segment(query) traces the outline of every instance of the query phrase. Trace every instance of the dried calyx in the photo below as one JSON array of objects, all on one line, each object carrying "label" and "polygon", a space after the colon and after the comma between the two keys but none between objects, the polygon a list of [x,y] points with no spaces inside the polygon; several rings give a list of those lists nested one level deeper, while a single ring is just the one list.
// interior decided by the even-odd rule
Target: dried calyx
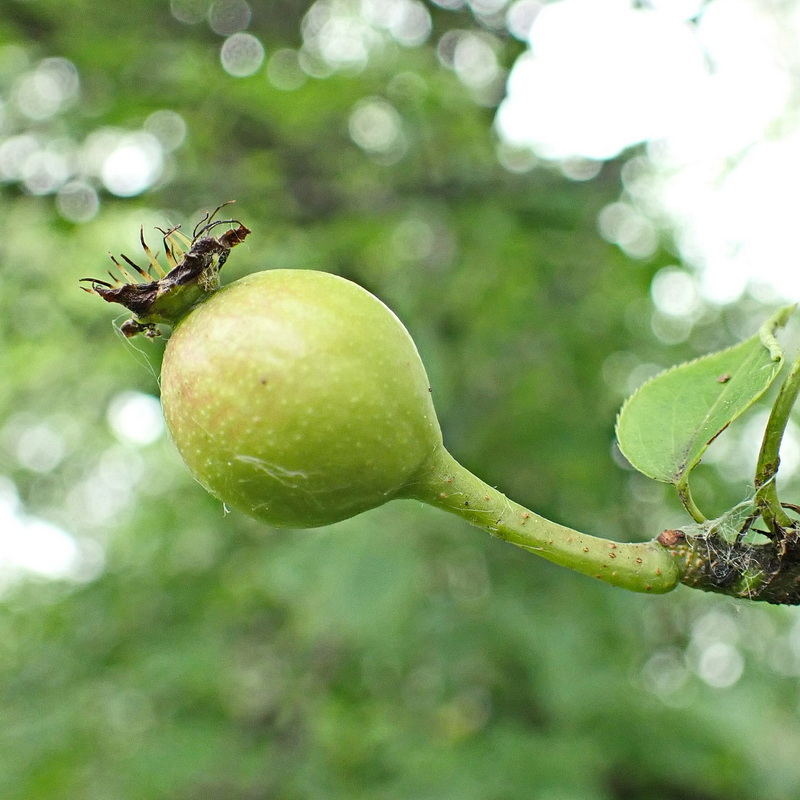
[{"label": "dried calyx", "polygon": [[[176,324],[192,308],[220,286],[219,273],[233,247],[243,242],[251,231],[236,219],[214,220],[215,216],[228,202],[204,217],[195,228],[191,239],[180,232],[179,226],[162,231],[165,251],[170,271],[166,273],[146,243],[141,229],[140,240],[149,263],[145,270],[123,254],[124,265],[112,255],[111,259],[121,274],[123,280],[109,271],[112,282],[91,278],[82,279],[91,285],[84,290],[98,295],[108,302],[121,304],[133,313],[133,317],[122,324],[120,329],[125,336],[130,337],[143,333],[151,338],[159,334],[157,323]],[[219,237],[209,235],[213,229],[223,225],[232,226]],[[146,281],[141,282],[127,269],[126,264]],[[158,277],[154,280],[149,268],[154,270]]]}]

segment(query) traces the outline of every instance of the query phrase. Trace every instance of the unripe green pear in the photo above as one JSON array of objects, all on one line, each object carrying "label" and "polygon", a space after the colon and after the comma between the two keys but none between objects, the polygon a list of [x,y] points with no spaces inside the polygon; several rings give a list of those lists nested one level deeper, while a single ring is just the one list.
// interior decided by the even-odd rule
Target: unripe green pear
[{"label": "unripe green pear", "polygon": [[179,322],[167,344],[161,375],[162,402],[169,433],[193,475],[209,491],[227,505],[276,527],[315,527],[344,519],[395,498],[443,445],[431,397],[428,378],[411,337],[396,316],[368,291],[338,276],[314,271],[280,269],[255,273],[217,291]]},{"label": "unripe green pear", "polygon": [[[197,224],[190,239],[173,227],[164,232],[164,247],[171,270],[166,274],[141,236],[150,267],[144,269],[125,256],[114,262],[124,280],[87,279],[86,290],[130,310],[134,315],[119,327],[123,335],[157,337],[164,322],[174,328],[164,354],[161,376],[162,405],[170,434],[193,476],[210,492],[227,505],[276,527],[306,528],[334,523],[398,498],[415,499],[458,515],[494,535],[553,561],[618,586],[645,592],[669,592],[680,580],[680,570],[667,547],[658,542],[618,544],[563,527],[511,501],[454,460],[444,448],[426,374],[413,341],[399,320],[383,303],[358,285],[326,272],[277,269],[253,274],[221,289],[218,275],[232,248],[242,243],[251,232],[238,220],[214,220],[221,207]],[[212,231],[224,225],[224,234],[215,237]],[[128,266],[144,280],[138,282]]]}]

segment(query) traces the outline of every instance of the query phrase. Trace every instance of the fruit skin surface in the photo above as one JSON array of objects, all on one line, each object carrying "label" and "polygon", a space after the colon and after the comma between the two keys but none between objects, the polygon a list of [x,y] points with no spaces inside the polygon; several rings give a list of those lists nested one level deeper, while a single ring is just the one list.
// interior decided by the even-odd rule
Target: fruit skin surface
[{"label": "fruit skin surface", "polygon": [[276,269],[252,274],[218,291],[188,314],[176,327],[166,347],[161,376],[162,403],[169,433],[194,477],[223,503],[276,527],[315,527],[342,520],[397,497],[442,447],[441,434],[431,399],[428,379],[412,339],[397,317],[378,299],[356,284],[334,275],[317,271]]}]

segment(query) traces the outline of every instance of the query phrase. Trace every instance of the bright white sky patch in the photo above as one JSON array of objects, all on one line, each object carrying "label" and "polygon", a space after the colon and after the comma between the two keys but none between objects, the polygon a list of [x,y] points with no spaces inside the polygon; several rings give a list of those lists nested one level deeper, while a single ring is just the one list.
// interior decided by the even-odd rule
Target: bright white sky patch
[{"label": "bright white sky patch", "polygon": [[499,110],[498,122],[503,135],[514,143],[531,145],[540,156],[557,159],[579,156],[595,159],[613,158],[630,145],[667,134],[681,108],[698,93],[698,82],[706,76],[702,52],[688,25],[668,14],[648,9],[632,9],[629,3],[612,0],[563,0],[546,5],[535,19],[529,35],[531,51],[516,62],[509,79],[509,96]]},{"label": "bright white sky patch", "polygon": [[[753,0],[713,0],[705,6],[695,0],[651,0],[646,8],[635,8],[630,0],[558,0],[541,6],[529,33],[530,50],[517,60],[509,76],[507,97],[498,110],[497,125],[502,139],[512,145],[529,147],[541,158],[562,162],[571,158],[610,159],[639,143],[647,142],[647,155],[624,175],[626,200],[642,216],[674,232],[683,260],[699,269],[699,289],[706,299],[716,303],[734,302],[749,286],[766,285],[788,299],[800,299],[800,251],[796,225],[797,187],[800,183],[800,126],[796,96],[800,15],[798,3],[766,4]],[[603,235],[638,256],[612,224],[616,218],[609,211],[600,221]],[[648,257],[647,248],[641,247],[638,257]]]}]

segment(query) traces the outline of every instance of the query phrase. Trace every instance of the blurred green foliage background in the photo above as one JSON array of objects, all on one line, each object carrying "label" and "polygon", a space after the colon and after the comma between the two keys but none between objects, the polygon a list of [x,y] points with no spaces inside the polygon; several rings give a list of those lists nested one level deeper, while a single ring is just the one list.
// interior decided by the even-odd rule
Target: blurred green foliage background
[{"label": "blurred green foliage background", "polygon": [[[401,501],[328,529],[304,532],[273,531],[225,510],[190,479],[160,427],[157,405],[159,342],[125,341],[111,326],[117,311],[78,290],[78,278],[105,275],[108,250],[137,258],[140,223],[155,246],[157,225],[193,224],[204,212],[229,199],[253,234],[224,267],[228,279],[272,267],[316,268],[343,274],[373,291],[395,310],[419,343],[448,446],[468,467],[521,502],[572,527],[619,539],[645,539],[682,518],[667,492],[632,473],[613,450],[614,415],[625,395],[654,370],[749,335],[768,312],[750,296],[724,309],[705,307],[681,344],[665,344],[648,290],[654,276],[677,262],[668,240],[649,257],[635,260],[597,234],[596,215],[619,197],[621,158],[587,182],[500,145],[492,126],[505,72],[524,47],[495,17],[458,4],[382,3],[134,0],[115,6],[92,0],[4,0],[0,5],[0,208],[0,591],[0,796],[6,800],[689,800],[788,800],[800,794],[800,626],[792,609],[751,606],[683,589],[661,598],[628,595],[540,561],[434,510]],[[697,497],[719,511],[746,491],[733,438],[698,477]],[[498,76],[480,87],[453,66],[453,44],[470,35],[491,46]]]}]

